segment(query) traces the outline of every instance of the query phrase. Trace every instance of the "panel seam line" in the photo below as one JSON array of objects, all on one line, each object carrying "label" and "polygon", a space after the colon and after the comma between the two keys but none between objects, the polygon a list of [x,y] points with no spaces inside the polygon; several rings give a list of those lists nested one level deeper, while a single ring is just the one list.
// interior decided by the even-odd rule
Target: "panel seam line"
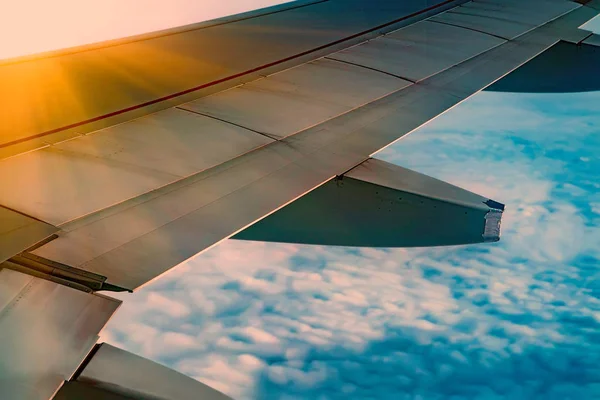
[{"label": "panel seam line", "polygon": [[417,81],[403,76],[401,76],[391,73],[375,68],[356,63],[339,59],[332,57],[327,56],[322,58],[326,59],[346,64],[374,71],[390,76],[410,82],[416,85]]},{"label": "panel seam line", "polygon": [[[518,24],[527,25],[532,25],[528,23],[506,18],[493,16],[486,16],[475,13],[462,11],[456,11],[453,9],[451,10],[446,11],[451,14],[463,15],[480,18],[496,20],[506,23]],[[459,6],[455,8],[461,8],[463,9],[467,8],[460,5]]]},{"label": "panel seam line", "polygon": [[193,110],[188,109],[177,106],[173,108],[183,111],[213,119],[221,122],[241,128],[258,134],[262,136],[266,137],[275,141],[281,141],[281,139],[277,138],[266,133],[255,130],[250,128],[230,121],[208,114],[207,114]]},{"label": "panel seam line", "polygon": [[437,20],[429,19],[427,21],[444,25],[451,26],[468,30],[480,33],[501,39],[501,40],[510,41],[511,39],[487,32],[474,28],[462,26],[457,24],[450,23]]}]

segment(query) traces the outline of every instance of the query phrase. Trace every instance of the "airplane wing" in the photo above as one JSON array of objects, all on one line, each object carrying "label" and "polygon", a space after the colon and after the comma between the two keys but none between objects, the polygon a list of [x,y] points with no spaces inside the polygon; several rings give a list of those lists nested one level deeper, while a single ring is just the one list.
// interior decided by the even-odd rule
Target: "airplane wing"
[{"label": "airplane wing", "polygon": [[[295,2],[213,21],[124,39],[0,62],[0,223],[0,284],[11,290],[0,293],[0,345],[18,349],[30,340],[51,344],[62,362],[47,362],[34,371],[19,371],[18,385],[0,381],[11,398],[50,398],[65,381],[59,398],[76,398],[92,386],[104,394],[142,398],[185,398],[184,393],[145,387],[124,372],[118,376],[100,373],[123,358],[138,366],[141,362],[103,345],[92,349],[94,336],[117,308],[118,302],[94,292],[133,290],[227,238],[352,246],[435,246],[497,241],[503,204],[406,169],[371,158],[374,154],[483,89],[507,91],[541,91],[598,90],[599,37],[579,27],[600,13],[600,1],[534,0],[413,0],[316,0]],[[73,348],[68,335],[26,338],[24,323],[68,333],[72,326],[55,316],[73,312],[89,316],[91,327]],[[20,298],[34,292],[73,300],[47,304],[43,311]],[[41,357],[35,347],[19,354],[30,361]],[[17,373],[14,368],[0,364],[0,375]],[[31,387],[43,381],[45,389],[32,394]],[[158,376],[168,376],[156,366],[146,366]]]}]

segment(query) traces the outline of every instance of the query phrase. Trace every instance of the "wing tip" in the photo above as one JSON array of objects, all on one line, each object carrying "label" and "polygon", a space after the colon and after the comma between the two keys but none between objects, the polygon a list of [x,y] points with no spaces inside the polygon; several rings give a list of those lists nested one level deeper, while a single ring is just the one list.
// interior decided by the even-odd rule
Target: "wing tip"
[{"label": "wing tip", "polygon": [[[485,203],[488,204],[491,208],[485,216],[484,230],[482,235],[484,242],[497,242],[500,240],[501,232],[501,221],[504,208],[503,204],[495,202],[491,200]],[[502,208],[491,207],[488,203],[491,202],[502,207]]]}]

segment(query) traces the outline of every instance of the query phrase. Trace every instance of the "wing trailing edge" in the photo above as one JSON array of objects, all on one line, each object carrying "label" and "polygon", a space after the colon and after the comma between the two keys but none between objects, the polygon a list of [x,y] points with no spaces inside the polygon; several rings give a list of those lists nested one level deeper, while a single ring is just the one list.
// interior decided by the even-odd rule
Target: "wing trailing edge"
[{"label": "wing trailing edge", "polygon": [[412,247],[454,245],[496,241],[500,238],[500,222],[504,205],[447,183],[407,169],[375,159],[369,159],[349,172],[326,183],[298,200],[236,235],[233,239],[327,245],[382,247]]},{"label": "wing trailing edge", "polygon": [[170,399],[185,400],[197,399],[210,400],[231,400],[231,398],[212,388],[182,374],[154,362],[105,343],[97,344],[88,358],[71,380],[65,383],[53,400],[127,400],[131,399],[146,400]]},{"label": "wing trailing edge", "polygon": [[120,305],[122,301],[97,294],[88,293],[71,287],[7,268],[5,263],[1,263],[0,271],[0,398],[15,400],[25,399],[44,400],[51,398],[65,380],[69,380],[80,364],[98,340],[98,334]]}]

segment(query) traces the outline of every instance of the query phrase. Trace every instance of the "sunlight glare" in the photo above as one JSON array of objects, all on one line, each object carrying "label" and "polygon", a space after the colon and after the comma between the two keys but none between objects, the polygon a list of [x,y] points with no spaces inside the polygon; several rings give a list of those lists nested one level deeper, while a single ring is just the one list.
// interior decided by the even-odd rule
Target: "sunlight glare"
[{"label": "sunlight glare", "polygon": [[213,19],[286,2],[288,0],[236,0],[232,1],[212,0],[58,0],[51,1],[39,0],[8,0],[0,9],[0,59],[15,57],[125,37]]}]

